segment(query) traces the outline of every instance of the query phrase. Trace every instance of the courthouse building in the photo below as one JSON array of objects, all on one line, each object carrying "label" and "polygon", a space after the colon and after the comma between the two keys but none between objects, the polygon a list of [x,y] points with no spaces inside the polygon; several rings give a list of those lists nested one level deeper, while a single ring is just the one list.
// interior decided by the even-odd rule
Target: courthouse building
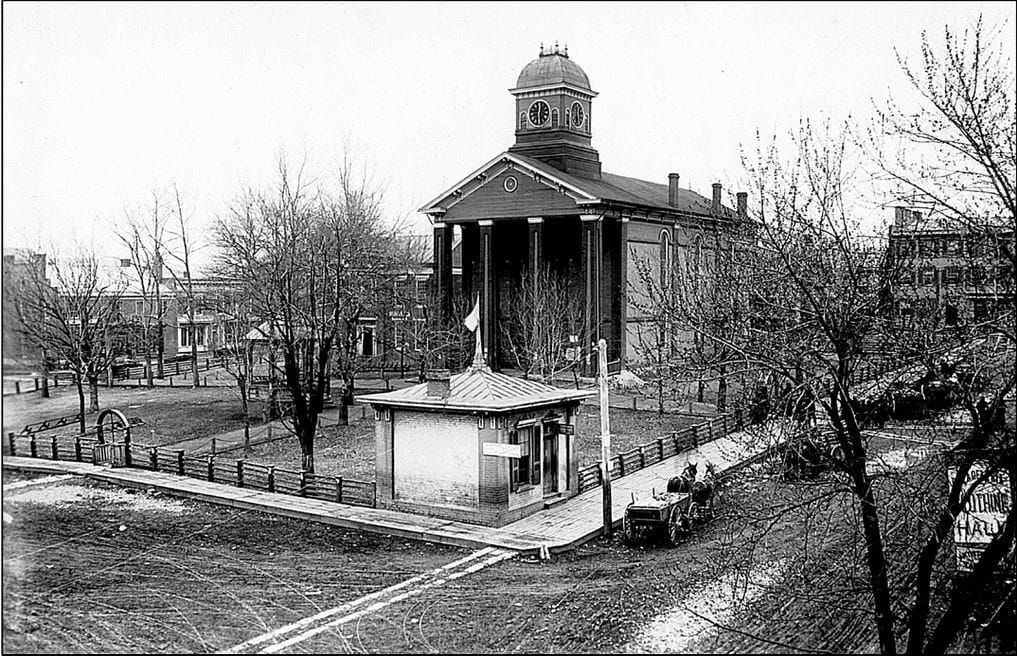
[{"label": "courthouse building", "polygon": [[[502,333],[512,289],[519,286],[525,273],[545,270],[568,281],[574,297],[582,302],[584,363],[589,373],[596,367],[590,349],[602,337],[608,344],[609,370],[613,372],[638,359],[637,338],[647,318],[631,300],[640,287],[637,263],[654,263],[658,272],[669,272],[673,263],[695,250],[719,256],[722,248],[747,222],[747,195],[739,192],[735,210],[723,204],[721,183],[714,183],[710,197],[680,186],[680,174],[670,173],[666,182],[647,181],[605,172],[592,141],[595,122],[594,101],[597,96],[586,73],[557,45],[524,66],[512,90],[515,143],[449,187],[420,209],[434,224],[434,286],[446,314],[451,312],[453,298],[480,299],[483,337],[489,364],[496,369],[510,363]],[[461,252],[461,277],[453,278],[453,245]]]}]

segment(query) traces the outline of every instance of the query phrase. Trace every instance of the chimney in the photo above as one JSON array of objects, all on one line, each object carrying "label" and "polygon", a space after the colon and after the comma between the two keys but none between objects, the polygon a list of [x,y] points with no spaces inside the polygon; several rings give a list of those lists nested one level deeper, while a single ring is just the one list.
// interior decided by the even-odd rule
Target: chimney
[{"label": "chimney", "polygon": [[712,186],[713,190],[712,207],[712,211],[715,215],[719,215],[721,210],[721,202],[722,184],[718,183],[714,183]]},{"label": "chimney", "polygon": [[427,398],[433,398],[448,399],[450,392],[450,382],[451,372],[448,370],[431,370],[426,373],[426,383],[427,387],[426,394]]},{"label": "chimney", "polygon": [[669,173],[668,196],[668,204],[673,207],[678,207],[678,195],[680,175],[677,173]]},{"label": "chimney", "polygon": [[680,178],[676,173],[672,172],[667,175],[667,205],[672,206],[678,206],[678,179]]},{"label": "chimney", "polygon": [[747,198],[748,196],[746,192],[740,192],[736,194],[737,200],[737,211],[739,219],[743,220],[747,220]]}]

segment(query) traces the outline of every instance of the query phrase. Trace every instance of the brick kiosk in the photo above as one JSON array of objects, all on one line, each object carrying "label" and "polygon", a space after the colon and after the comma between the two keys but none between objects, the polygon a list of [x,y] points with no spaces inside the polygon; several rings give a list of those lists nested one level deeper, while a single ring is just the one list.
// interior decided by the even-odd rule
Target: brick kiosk
[{"label": "brick kiosk", "polygon": [[377,507],[491,526],[502,526],[578,493],[578,460],[574,439],[574,426],[579,403],[594,393],[560,388],[491,371],[481,360],[462,373],[452,376],[447,372],[429,374],[427,382],[396,391],[358,397],[357,401],[372,405],[375,415]]}]

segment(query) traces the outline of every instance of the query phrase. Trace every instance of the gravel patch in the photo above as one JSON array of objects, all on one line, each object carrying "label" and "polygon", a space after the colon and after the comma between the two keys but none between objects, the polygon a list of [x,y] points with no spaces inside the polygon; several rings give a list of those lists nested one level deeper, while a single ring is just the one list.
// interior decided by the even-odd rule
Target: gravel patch
[{"label": "gravel patch", "polygon": [[747,609],[775,583],[782,577],[788,562],[778,562],[766,568],[753,571],[747,578],[740,572],[732,571],[724,574],[713,582],[688,593],[686,598],[670,610],[652,617],[636,634],[635,639],[626,646],[624,653],[687,653],[693,651],[696,644],[717,630],[716,624],[725,624]]},{"label": "gravel patch", "polygon": [[4,504],[28,503],[60,507],[74,506],[82,504],[119,505],[141,512],[157,512],[173,514],[186,514],[190,509],[187,505],[175,499],[156,497],[152,495],[117,489],[99,489],[77,484],[60,483],[4,494]]}]

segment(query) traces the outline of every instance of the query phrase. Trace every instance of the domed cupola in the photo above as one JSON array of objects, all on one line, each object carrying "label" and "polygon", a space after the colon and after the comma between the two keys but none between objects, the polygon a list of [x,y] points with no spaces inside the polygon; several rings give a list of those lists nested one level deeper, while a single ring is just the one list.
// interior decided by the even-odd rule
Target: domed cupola
[{"label": "domed cupola", "polygon": [[572,85],[587,91],[591,89],[588,77],[584,71],[568,57],[567,46],[562,52],[556,47],[545,51],[542,45],[539,57],[524,67],[517,80],[516,88],[527,88],[565,84]]},{"label": "domed cupola", "polygon": [[515,88],[509,90],[516,98],[515,126],[516,143],[509,151],[537,158],[560,170],[586,177],[600,178],[599,154],[591,147],[591,102],[598,94],[591,89],[588,77],[581,67],[569,58],[567,45],[561,50],[556,42],[554,47],[546,49],[541,45],[539,56],[524,67],[519,76]]}]

